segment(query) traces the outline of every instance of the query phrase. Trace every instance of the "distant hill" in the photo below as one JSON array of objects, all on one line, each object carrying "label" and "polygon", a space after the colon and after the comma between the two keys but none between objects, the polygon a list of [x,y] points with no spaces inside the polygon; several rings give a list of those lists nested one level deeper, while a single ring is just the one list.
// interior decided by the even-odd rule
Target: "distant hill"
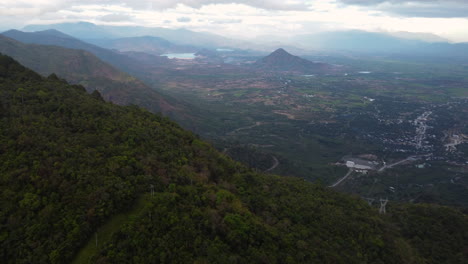
[{"label": "distant hill", "polygon": [[399,32],[387,32],[386,34],[399,38],[404,39],[418,40],[430,43],[436,43],[436,42],[440,43],[442,42],[449,43],[450,41],[437,35],[430,33],[420,33],[401,31],[397,31]]},{"label": "distant hill", "polygon": [[51,29],[47,30],[34,32],[24,32],[16,30],[10,30],[1,34],[24,43],[59,46],[72,49],[78,49],[88,51],[95,55],[102,60],[125,72],[132,73],[144,71],[145,69],[137,60],[130,58],[126,55],[90,44],[56,30]]},{"label": "distant hill", "polygon": [[295,36],[291,42],[305,49],[312,50],[345,51],[367,54],[383,55],[394,54],[402,54],[411,56],[454,57],[459,57],[468,58],[468,43],[458,43],[454,44],[446,42],[443,39],[436,36],[404,32],[389,34],[391,33],[370,32],[355,30],[350,31],[346,31],[326,32],[315,34]]},{"label": "distant hill", "polygon": [[293,40],[304,48],[323,50],[353,51],[356,52],[371,53],[390,52],[401,51],[403,48],[408,49],[414,49],[415,47],[424,42],[417,40],[402,39],[385,34],[372,32],[354,30],[352,31],[325,32],[316,34],[296,36]]},{"label": "distant hill", "polygon": [[170,98],[170,102],[163,96],[156,91],[135,78],[118,70],[112,66],[102,61],[92,54],[83,50],[69,49],[57,46],[26,44],[0,35],[0,52],[11,56],[17,60],[45,76],[55,73],[70,82],[76,84],[81,84],[90,92],[94,90],[98,90],[106,100],[122,105],[135,104],[144,107],[153,112],[160,112],[179,119],[186,115],[184,107]]},{"label": "distant hill", "polygon": [[87,40],[91,43],[108,49],[114,49],[118,50],[122,52],[143,52],[155,55],[160,55],[166,53],[177,53],[196,52],[198,49],[195,47],[189,46],[177,45],[164,39],[158,37],[146,36],[141,37],[134,37],[114,39],[101,39]]},{"label": "distant hill", "polygon": [[295,72],[302,73],[316,73],[323,72],[331,68],[331,66],[325,63],[317,63],[309,61],[293,55],[281,48],[280,48],[275,51],[269,55],[265,57],[258,60],[254,65],[254,67],[259,69],[273,71]]},{"label": "distant hill", "polygon": [[65,23],[45,25],[28,25],[23,28],[24,31],[32,32],[41,31],[52,29],[54,29],[72,36],[76,38],[85,39],[101,39],[108,38],[106,39],[122,37],[120,35],[111,33],[97,25],[91,23],[85,22],[78,22],[74,23]]},{"label": "distant hill", "polygon": [[[70,49],[57,46],[26,44],[2,35],[0,35],[0,52],[11,56],[17,60],[43,75],[48,75],[54,73],[66,78],[68,81],[76,83],[83,82],[87,82],[88,78],[105,78],[118,82],[130,79],[130,76],[124,74],[113,67],[102,61],[92,54],[84,50]],[[90,85],[88,89],[93,90],[97,88]]]},{"label": "distant hill", "polygon": [[185,29],[172,29],[153,27],[129,26],[115,26],[97,25],[86,22],[78,22],[76,23],[68,23],[41,25],[29,25],[23,28],[26,31],[39,31],[49,29],[55,29],[83,40],[94,39],[111,39],[148,36],[159,37],[179,45],[188,45],[193,46],[214,48],[219,47],[231,47],[240,45],[244,42],[234,40],[213,34],[204,32],[197,32]]}]

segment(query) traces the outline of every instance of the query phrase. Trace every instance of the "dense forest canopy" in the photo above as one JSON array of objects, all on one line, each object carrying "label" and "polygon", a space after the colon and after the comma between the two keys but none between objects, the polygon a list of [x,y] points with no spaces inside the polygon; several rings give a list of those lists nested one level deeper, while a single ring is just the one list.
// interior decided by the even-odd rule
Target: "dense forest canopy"
[{"label": "dense forest canopy", "polygon": [[[468,217],[455,209],[425,205],[392,205],[387,215],[381,215],[359,198],[339,193],[301,179],[257,173],[219,153],[209,145],[168,119],[134,106],[123,107],[104,102],[98,91],[88,95],[82,86],[68,84],[55,75],[45,78],[22,66],[9,57],[0,54],[0,258],[5,263],[83,263],[82,259],[96,263],[419,263],[463,263],[468,261]],[[98,237],[96,230],[103,226],[109,226],[107,237]],[[89,251],[84,250],[95,241],[97,249]]]}]

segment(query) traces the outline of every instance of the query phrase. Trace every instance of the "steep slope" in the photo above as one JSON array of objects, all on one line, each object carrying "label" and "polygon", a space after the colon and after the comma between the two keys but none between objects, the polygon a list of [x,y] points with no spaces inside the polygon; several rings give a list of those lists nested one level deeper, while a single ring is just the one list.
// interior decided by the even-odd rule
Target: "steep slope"
[{"label": "steep slope", "polygon": [[49,30],[34,32],[24,32],[16,30],[10,30],[1,34],[3,35],[21,42],[30,44],[51,45],[59,46],[71,49],[85,50],[93,54],[102,60],[123,71],[130,73],[140,72],[146,70],[138,61],[120,53],[106,49],[87,43],[58,31],[49,29]]},{"label": "steep slope", "polygon": [[254,65],[254,67],[264,70],[275,71],[295,72],[302,73],[316,73],[323,72],[330,69],[330,65],[323,63],[317,63],[306,60],[301,58],[297,56],[292,55],[283,49],[279,48],[268,56],[258,60]]},{"label": "steep slope", "polygon": [[449,208],[435,205],[420,205],[402,204],[404,205],[393,206],[389,207],[392,212],[389,220],[398,226],[400,232],[406,239],[419,253],[422,258],[425,259],[425,263],[431,264],[444,263],[466,263],[468,259],[468,235],[467,216]]},{"label": "steep slope", "polygon": [[[43,75],[48,75],[52,73],[56,73],[72,82],[88,82],[86,78],[95,78],[99,77],[122,82],[132,78],[128,75],[117,70],[113,67],[105,63],[89,52],[82,50],[71,49],[55,46],[38,45],[30,44],[25,44],[10,38],[0,35],[0,52],[13,57],[24,64]],[[91,91],[96,89],[95,86],[88,87]]]},{"label": "steep slope", "polygon": [[0,52],[11,56],[27,66],[45,76],[55,73],[64,78],[71,83],[83,85],[90,92],[94,90],[98,90],[106,100],[122,105],[135,104],[144,107],[153,112],[160,112],[170,116],[177,116],[182,119],[183,115],[175,113],[180,110],[184,107],[174,102],[170,103],[161,95],[140,81],[129,75],[119,71],[113,67],[95,57],[94,55],[82,50],[68,49],[62,47],[26,44],[14,40],[0,35]]},{"label": "steep slope", "polygon": [[158,37],[146,36],[140,37],[123,38],[115,39],[103,39],[87,40],[91,43],[108,49],[115,49],[124,52],[132,51],[137,52],[143,52],[155,55],[160,55],[166,53],[175,53],[196,52],[197,48],[189,46],[183,46],[174,44],[164,39]]},{"label": "steep slope", "polygon": [[[138,75],[144,77],[148,75],[148,73],[151,73],[151,69],[155,69],[156,67],[156,72],[160,72],[162,68],[169,68],[173,67],[171,60],[167,58],[169,57],[163,56],[155,55],[144,52],[132,51],[127,51],[123,52],[120,52],[123,54],[138,61],[142,67],[146,67],[148,69],[139,73],[135,73],[135,75]],[[155,64],[157,65],[155,68]]]},{"label": "steep slope", "polygon": [[[0,55],[0,185],[0,258],[6,263],[69,263],[87,241],[99,241],[97,254],[91,258],[97,263],[397,263],[428,263],[398,232],[363,201],[297,179],[258,174],[230,160],[174,123],[136,107],[122,107],[104,102],[97,91],[90,96],[80,87],[67,84],[56,78],[44,78],[20,65],[10,58]],[[93,231],[109,221],[114,224],[106,240]],[[466,246],[467,236],[442,237],[437,243],[447,241]],[[468,225],[463,215],[452,213],[461,228],[458,232],[465,235]],[[121,212],[126,221],[114,221],[114,216]],[[434,217],[432,222],[444,230],[443,222]],[[134,206],[138,207],[137,213],[125,214],[126,210]],[[431,235],[420,233],[420,237],[432,243]],[[461,252],[456,260],[467,261]],[[135,205],[137,199],[144,202]],[[394,222],[407,222],[401,219]]]}]

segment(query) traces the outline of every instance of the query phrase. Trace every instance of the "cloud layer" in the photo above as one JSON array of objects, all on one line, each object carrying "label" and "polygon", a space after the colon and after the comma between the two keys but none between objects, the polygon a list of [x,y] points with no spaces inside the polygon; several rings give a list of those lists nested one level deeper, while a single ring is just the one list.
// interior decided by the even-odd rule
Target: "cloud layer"
[{"label": "cloud layer", "polygon": [[139,25],[159,27],[184,28],[199,31],[206,31],[234,37],[255,38],[264,35],[276,35],[280,39],[299,34],[307,34],[325,30],[340,30],[355,29],[371,31],[401,31],[433,33],[455,41],[468,41],[468,0],[298,0],[121,0],[0,0],[0,29],[19,28],[27,24],[43,24],[67,22],[86,21],[98,24],[131,25]]},{"label": "cloud layer", "polygon": [[443,18],[468,18],[468,0],[443,0],[445,1],[437,0],[397,0],[338,0],[343,6],[352,5],[365,7],[374,10],[382,11],[387,13],[409,17]]},{"label": "cloud layer", "polygon": [[5,15],[11,15],[23,12],[39,14],[43,13],[56,11],[68,7],[76,5],[120,5],[133,8],[138,10],[149,9],[165,9],[174,8],[179,5],[183,5],[194,8],[200,8],[203,6],[214,4],[244,4],[250,6],[267,10],[303,10],[308,8],[308,1],[292,0],[207,0],[181,0],[177,1],[173,0],[36,0],[32,1],[28,0],[17,0],[13,1],[9,0],[0,0],[0,14]]}]

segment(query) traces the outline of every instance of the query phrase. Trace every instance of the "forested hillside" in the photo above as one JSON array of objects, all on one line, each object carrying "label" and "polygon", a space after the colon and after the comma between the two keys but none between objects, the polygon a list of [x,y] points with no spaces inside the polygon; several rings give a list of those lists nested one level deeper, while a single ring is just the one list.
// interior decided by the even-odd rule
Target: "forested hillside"
[{"label": "forested hillside", "polygon": [[[134,106],[123,107],[104,102],[98,91],[88,95],[82,86],[68,84],[54,75],[45,78],[25,68],[9,57],[0,55],[0,229],[0,259],[5,263],[83,263],[95,263],[462,263],[467,261],[468,223],[467,216],[451,208],[413,205],[394,206],[388,215],[381,216],[359,198],[338,193],[300,179],[258,174],[221,154],[192,134],[165,118]],[[97,251],[84,251],[79,250],[99,240],[94,231],[110,222],[121,223],[112,227],[107,239],[100,238]],[[140,210],[125,217],[136,205],[140,201]],[[118,214],[123,221],[114,221]]]},{"label": "forested hillside", "polygon": [[167,96],[162,95],[139,80],[128,74],[120,71],[114,67],[102,61],[94,55],[86,51],[77,49],[71,49],[57,46],[47,45],[26,44],[4,36],[0,34],[0,52],[14,58],[24,65],[45,76],[55,73],[69,82],[75,84],[81,84],[90,92],[94,90],[98,90],[106,101],[111,101],[117,104],[123,105],[134,104],[145,108],[152,112],[162,113],[178,120],[182,120],[192,118],[186,109],[188,106]]}]

